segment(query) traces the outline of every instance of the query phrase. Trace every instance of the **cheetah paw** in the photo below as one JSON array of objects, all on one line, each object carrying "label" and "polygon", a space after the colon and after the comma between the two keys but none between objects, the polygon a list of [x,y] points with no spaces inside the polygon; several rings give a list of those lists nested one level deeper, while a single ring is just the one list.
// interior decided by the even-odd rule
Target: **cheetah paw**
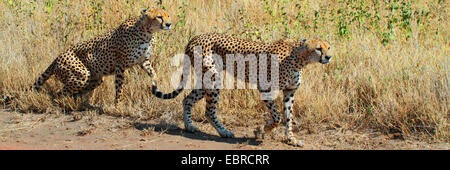
[{"label": "cheetah paw", "polygon": [[295,147],[303,147],[304,145],[302,141],[300,140],[294,139],[296,138],[288,138],[287,140],[287,144],[291,145]]},{"label": "cheetah paw", "polygon": [[186,125],[185,128],[186,131],[188,132],[195,133],[193,132],[198,132],[199,130],[199,128],[195,126],[191,125]]},{"label": "cheetah paw", "polygon": [[220,136],[223,138],[233,138],[236,136],[230,131],[225,130],[223,131],[219,131]]}]

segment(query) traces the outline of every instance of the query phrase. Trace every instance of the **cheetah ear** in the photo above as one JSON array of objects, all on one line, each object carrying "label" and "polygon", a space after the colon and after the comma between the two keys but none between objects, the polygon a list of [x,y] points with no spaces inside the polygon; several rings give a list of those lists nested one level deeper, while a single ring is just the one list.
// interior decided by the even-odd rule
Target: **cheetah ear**
[{"label": "cheetah ear", "polygon": [[143,8],[141,11],[141,13],[142,15],[146,13],[148,9],[149,8]]}]

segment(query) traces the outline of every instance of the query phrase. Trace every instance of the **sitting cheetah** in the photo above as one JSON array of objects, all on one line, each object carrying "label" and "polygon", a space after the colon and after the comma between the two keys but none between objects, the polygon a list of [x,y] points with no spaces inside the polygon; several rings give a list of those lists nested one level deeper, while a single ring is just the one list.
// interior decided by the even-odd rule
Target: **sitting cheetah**
[{"label": "sitting cheetah", "polygon": [[121,95],[124,78],[124,71],[132,66],[139,65],[153,78],[153,70],[149,62],[149,57],[151,56],[152,50],[156,42],[153,33],[163,30],[169,30],[171,26],[171,22],[168,13],[161,9],[155,9],[149,10],[143,9],[140,16],[131,18],[116,28],[102,35],[78,44],[72,47],[56,58],[53,62],[37,80],[32,87],[38,91],[48,78],[53,75],[64,84],[63,89],[56,96],[64,96],[73,95],[77,97],[89,92],[87,99],[88,101],[92,94],[93,90],[103,82],[103,76],[115,74],[115,88],[116,90],[115,103],[118,103]]},{"label": "sitting cheetah", "polygon": [[[256,42],[237,38],[227,35],[213,33],[200,35],[195,37],[190,41],[185,49],[185,54],[189,56],[192,66],[194,66],[194,47],[201,47],[201,58],[203,58],[202,73],[204,77],[206,72],[211,72],[213,76],[217,76],[217,67],[211,58],[212,54],[218,54],[226,61],[226,54],[253,54],[257,57],[261,54],[277,54],[279,63],[279,90],[284,92],[284,109],[286,121],[287,143],[296,146],[303,146],[302,141],[296,139],[291,130],[292,125],[291,116],[294,99],[294,94],[300,84],[302,75],[302,69],[309,64],[318,62],[324,64],[329,63],[331,58],[329,43],[318,38],[306,40],[294,40],[286,38],[270,43]],[[218,120],[216,114],[216,108],[219,97],[219,89],[215,88],[203,88],[192,90],[190,94],[183,100],[184,118],[185,129],[190,132],[198,131],[198,128],[192,125],[191,116],[191,109],[196,102],[205,97],[206,99],[206,116],[211,124],[215,127],[221,137],[234,137],[233,133],[225,129]],[[271,113],[271,118],[264,127],[264,131],[267,133],[280,124],[281,120],[280,115],[273,100],[263,100]],[[168,94],[164,94],[158,90],[155,82],[153,82],[152,93],[159,98],[168,99],[176,97],[183,89],[187,81],[183,79],[179,87],[174,91]],[[245,81],[249,81],[248,65],[246,63]],[[266,90],[258,87],[259,92],[269,92]],[[271,74],[267,71],[269,79]],[[225,64],[222,68],[225,69]],[[234,76],[237,76],[235,71]]]}]

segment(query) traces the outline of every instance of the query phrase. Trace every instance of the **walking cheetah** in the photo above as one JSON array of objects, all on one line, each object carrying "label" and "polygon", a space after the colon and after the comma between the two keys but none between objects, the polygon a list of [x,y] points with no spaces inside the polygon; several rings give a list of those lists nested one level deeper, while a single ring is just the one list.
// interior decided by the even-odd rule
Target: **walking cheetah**
[{"label": "walking cheetah", "polygon": [[[221,34],[212,33],[196,36],[190,41],[185,49],[185,54],[189,56],[192,66],[194,66],[194,47],[201,47],[201,58],[203,58],[202,73],[204,77],[206,72],[211,72],[214,78],[218,72],[215,64],[210,54],[218,54],[226,61],[226,54],[253,54],[257,57],[261,54],[277,54],[279,63],[279,90],[283,91],[284,95],[284,110],[286,121],[287,143],[296,146],[303,146],[302,141],[296,139],[293,134],[291,129],[292,125],[292,112],[295,92],[298,88],[301,82],[302,70],[306,65],[319,62],[319,63],[326,64],[330,62],[331,56],[329,43],[321,39],[317,38],[306,40],[294,40],[286,38],[270,43],[255,42]],[[221,137],[234,137],[234,134],[224,128],[217,118],[216,113],[216,108],[219,97],[219,89],[215,88],[206,88],[204,87],[200,89],[195,89],[183,100],[184,118],[185,129],[190,132],[198,131],[198,128],[192,125],[191,116],[191,109],[196,102],[205,97],[206,99],[206,116],[211,124],[215,127]],[[271,113],[271,118],[264,127],[264,131],[267,133],[280,124],[281,120],[280,115],[273,100],[263,100]],[[181,85],[174,91],[168,94],[164,94],[158,90],[155,82],[153,82],[152,93],[159,98],[168,99],[176,97],[183,89],[187,81],[183,79]],[[248,64],[246,64],[245,75],[245,81],[252,79],[248,71]],[[267,92],[267,89],[263,89],[258,86],[259,92]],[[270,71],[267,75],[270,80]],[[266,70],[270,70],[270,64]],[[253,75],[258,79],[259,75]],[[258,58],[254,59],[259,62]],[[222,68],[225,69],[225,64]],[[234,76],[237,76],[235,71]]]},{"label": "walking cheetah", "polygon": [[89,92],[86,99],[88,100],[92,94],[93,90],[103,82],[103,76],[111,75],[115,74],[115,88],[116,90],[115,103],[118,103],[122,92],[122,87],[124,80],[124,71],[132,66],[139,65],[146,71],[149,76],[153,78],[153,70],[149,62],[152,50],[156,42],[153,33],[163,30],[169,30],[171,26],[171,22],[168,13],[161,9],[152,9],[150,10],[144,9],[139,16],[130,18],[114,29],[102,35],[78,44],[70,48],[55,59],[52,63],[38,79],[32,87],[38,91],[48,78],[53,75],[64,84],[63,89],[56,96],[64,96],[73,95],[77,97],[85,94]]}]

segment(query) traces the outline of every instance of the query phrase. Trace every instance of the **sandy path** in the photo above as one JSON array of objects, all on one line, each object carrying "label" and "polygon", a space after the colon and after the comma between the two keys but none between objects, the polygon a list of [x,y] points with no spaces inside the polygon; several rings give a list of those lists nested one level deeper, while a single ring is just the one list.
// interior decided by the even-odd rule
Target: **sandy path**
[{"label": "sandy path", "polygon": [[0,114],[0,150],[11,149],[80,149],[84,150],[97,149],[142,149],[149,150],[196,149],[218,149],[222,150],[237,149],[443,149],[448,150],[448,143],[430,143],[419,141],[396,139],[392,136],[373,133],[340,132],[339,130],[331,130],[310,134],[301,130],[297,136],[305,142],[305,148],[296,148],[282,143],[280,137],[272,135],[262,141],[255,139],[251,128],[239,127],[230,128],[236,135],[236,139],[221,139],[210,125],[205,123],[198,126],[202,132],[193,134],[184,132],[181,128],[183,123],[167,125],[159,120],[134,120],[103,115],[94,115],[77,118],[72,115],[40,114],[24,114],[2,110]]}]

